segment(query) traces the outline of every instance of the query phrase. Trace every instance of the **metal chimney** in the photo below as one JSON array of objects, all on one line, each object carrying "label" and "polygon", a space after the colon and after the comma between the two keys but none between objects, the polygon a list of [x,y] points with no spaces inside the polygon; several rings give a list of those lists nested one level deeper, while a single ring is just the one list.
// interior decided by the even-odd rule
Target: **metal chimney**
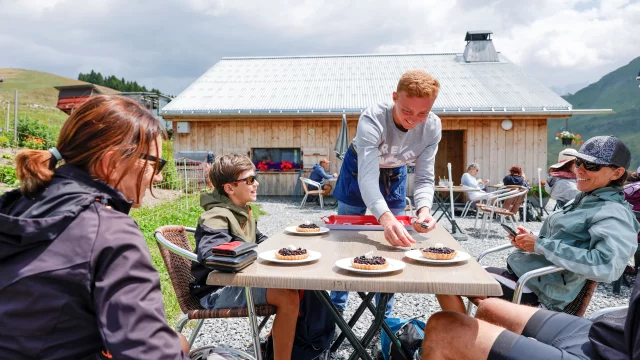
[{"label": "metal chimney", "polygon": [[487,30],[482,30],[480,31],[467,31],[465,39],[467,42],[463,55],[464,61],[468,63],[477,62],[499,62],[499,58],[491,39],[492,32]]}]

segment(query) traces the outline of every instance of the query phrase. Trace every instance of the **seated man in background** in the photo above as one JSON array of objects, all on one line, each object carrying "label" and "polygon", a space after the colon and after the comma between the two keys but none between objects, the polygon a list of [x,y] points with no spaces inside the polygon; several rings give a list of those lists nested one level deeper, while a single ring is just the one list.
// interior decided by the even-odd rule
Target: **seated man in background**
[{"label": "seated man in background", "polygon": [[320,183],[323,191],[323,196],[327,196],[333,188],[331,185],[324,183],[326,179],[333,179],[338,177],[337,173],[329,174],[325,172],[329,170],[330,161],[324,158],[319,161],[319,164],[315,164],[309,178],[314,181]]},{"label": "seated man in background", "polygon": [[[249,157],[233,154],[217,157],[209,168],[208,179],[213,186],[213,192],[201,195],[200,203],[205,212],[199,217],[195,235],[198,261],[192,263],[192,270],[195,280],[190,286],[192,295],[200,300],[200,304],[206,309],[234,308],[247,306],[244,287],[206,285],[206,280],[210,270],[203,265],[206,258],[211,255],[213,247],[234,241],[260,243],[267,238],[257,230],[256,221],[251,212],[251,208],[247,203],[256,201],[258,184],[254,165]],[[292,350],[299,307],[299,296],[297,290],[252,288],[255,306],[270,304],[277,307],[272,329],[274,345],[274,354],[276,359],[291,359]]]}]

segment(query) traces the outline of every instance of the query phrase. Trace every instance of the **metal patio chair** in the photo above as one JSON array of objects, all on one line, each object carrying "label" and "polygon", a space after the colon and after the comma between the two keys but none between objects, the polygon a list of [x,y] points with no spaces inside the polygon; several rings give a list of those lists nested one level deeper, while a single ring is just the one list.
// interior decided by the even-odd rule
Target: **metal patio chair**
[{"label": "metal patio chair", "polygon": [[[587,309],[594,292],[597,286],[597,282],[588,279],[585,284],[573,301],[564,308],[563,312],[572,315],[583,317]],[[512,302],[516,304],[520,304],[523,290],[527,282],[534,278],[558,272],[565,271],[565,269],[557,266],[548,266],[542,268],[530,271],[524,274],[518,279],[514,292]],[[481,253],[477,258],[479,264],[483,258],[489,254],[511,249],[515,247],[510,244],[505,244],[487,250]],[[467,309],[467,313],[470,314],[472,308],[470,300]]]}]

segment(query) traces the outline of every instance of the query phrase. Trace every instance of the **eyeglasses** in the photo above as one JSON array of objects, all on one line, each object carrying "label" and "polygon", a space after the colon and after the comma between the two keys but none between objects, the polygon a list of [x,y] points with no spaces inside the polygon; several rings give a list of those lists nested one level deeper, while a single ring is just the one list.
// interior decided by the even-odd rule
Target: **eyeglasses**
[{"label": "eyeglasses", "polygon": [[575,162],[576,169],[580,167],[582,165],[584,165],[584,169],[588,171],[595,172],[599,171],[604,167],[614,167],[613,165],[603,164],[598,164],[590,162],[577,158]]},{"label": "eyeglasses", "polygon": [[244,181],[247,185],[251,185],[255,183],[257,181],[257,177],[254,175],[250,176],[245,178],[239,179],[228,183],[233,183],[242,182]]},{"label": "eyeglasses", "polygon": [[144,160],[156,162],[158,165],[157,164],[156,174],[160,173],[167,162],[167,160],[162,158],[158,158],[154,156],[146,154],[147,153],[141,153],[139,158]]}]

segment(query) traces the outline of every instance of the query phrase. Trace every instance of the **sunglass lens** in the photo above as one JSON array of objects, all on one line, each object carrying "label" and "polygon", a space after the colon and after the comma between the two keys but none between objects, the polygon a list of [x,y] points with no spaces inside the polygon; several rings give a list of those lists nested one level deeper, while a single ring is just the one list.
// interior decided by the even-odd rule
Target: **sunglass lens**
[{"label": "sunglass lens", "polygon": [[246,183],[249,185],[250,185],[254,184],[256,180],[256,176],[250,176],[246,179]]},{"label": "sunglass lens", "polygon": [[585,170],[590,171],[598,171],[605,165],[597,164],[593,163],[578,159],[577,161],[576,159],[576,167],[581,167],[579,166],[584,165]]}]

